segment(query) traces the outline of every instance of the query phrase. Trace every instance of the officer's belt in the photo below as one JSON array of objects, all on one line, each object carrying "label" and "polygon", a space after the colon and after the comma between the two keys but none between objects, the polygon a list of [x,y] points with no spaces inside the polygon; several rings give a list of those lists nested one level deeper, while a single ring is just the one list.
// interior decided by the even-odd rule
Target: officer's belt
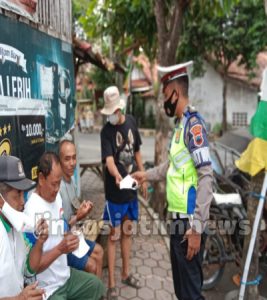
[{"label": "officer's belt", "polygon": [[180,219],[190,219],[190,215],[189,214],[185,214],[176,212],[170,212],[171,216],[171,217],[173,220]]}]

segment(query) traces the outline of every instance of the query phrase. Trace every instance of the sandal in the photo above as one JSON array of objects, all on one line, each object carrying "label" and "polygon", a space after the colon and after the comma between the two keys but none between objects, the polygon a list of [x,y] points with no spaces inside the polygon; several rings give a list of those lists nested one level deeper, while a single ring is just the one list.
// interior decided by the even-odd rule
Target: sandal
[{"label": "sandal", "polygon": [[118,300],[118,296],[116,287],[110,287],[109,289],[108,287],[107,294],[107,300]]},{"label": "sandal", "polygon": [[126,279],[122,279],[122,283],[131,287],[138,289],[141,287],[140,281],[131,274],[129,274],[129,275]]}]

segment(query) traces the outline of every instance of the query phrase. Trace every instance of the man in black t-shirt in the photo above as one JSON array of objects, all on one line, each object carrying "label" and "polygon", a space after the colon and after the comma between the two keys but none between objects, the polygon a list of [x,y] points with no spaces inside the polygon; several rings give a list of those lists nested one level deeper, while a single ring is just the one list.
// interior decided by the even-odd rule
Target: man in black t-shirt
[{"label": "man in black t-shirt", "polygon": [[[125,107],[125,102],[121,98],[117,87],[113,86],[106,89],[104,93],[104,100],[105,104],[101,113],[107,116],[107,121],[101,132],[101,141],[102,161],[105,165],[105,190],[106,204],[103,219],[109,222],[111,229],[108,241],[108,258],[109,280],[108,299],[116,300],[118,298],[115,283],[115,276],[114,271],[115,267],[116,243],[121,238],[122,259],[123,263],[121,277],[123,283],[136,288],[140,287],[139,281],[129,273],[129,265],[132,236],[131,235],[132,222],[138,220],[138,206],[137,191],[132,189],[119,189],[119,182],[126,176],[137,170],[143,170],[142,160],[140,150],[141,140],[135,120],[131,115],[124,115],[122,111]],[[141,186],[146,197],[146,185]]]}]

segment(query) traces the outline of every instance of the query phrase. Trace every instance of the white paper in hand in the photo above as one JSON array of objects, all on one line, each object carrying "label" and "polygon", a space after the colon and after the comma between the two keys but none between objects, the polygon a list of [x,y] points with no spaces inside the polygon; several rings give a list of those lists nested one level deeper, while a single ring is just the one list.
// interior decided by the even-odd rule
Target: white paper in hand
[{"label": "white paper in hand", "polygon": [[79,239],[79,245],[77,249],[72,252],[76,257],[80,258],[84,256],[90,249],[89,245],[85,241],[83,233],[79,231],[76,231],[72,233],[76,235],[77,235]]},{"label": "white paper in hand", "polygon": [[123,178],[120,182],[120,189],[131,189],[136,190],[138,187],[138,183],[134,178],[129,175],[127,175],[127,176]]}]

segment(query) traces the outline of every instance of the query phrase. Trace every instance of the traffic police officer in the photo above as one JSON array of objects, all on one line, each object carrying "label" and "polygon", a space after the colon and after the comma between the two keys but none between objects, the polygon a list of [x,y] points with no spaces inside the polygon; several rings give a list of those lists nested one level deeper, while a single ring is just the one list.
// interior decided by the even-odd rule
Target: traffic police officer
[{"label": "traffic police officer", "polygon": [[158,166],[145,172],[136,172],[133,176],[141,183],[146,180],[151,181],[156,181],[166,179],[167,184],[166,187],[168,207],[168,211],[172,217],[170,237],[170,251],[175,293],[179,300],[195,300],[204,299],[201,293],[203,279],[202,266],[201,268],[204,245],[204,236],[203,232],[207,221],[209,217],[209,209],[212,198],[212,178],[213,174],[209,151],[207,134],[204,121],[197,111],[191,106],[189,106],[188,91],[188,76],[186,68],[192,64],[192,61],[168,67],[158,67],[163,87],[165,113],[169,117],[176,117],[175,126],[171,140],[169,150],[169,160]]}]

